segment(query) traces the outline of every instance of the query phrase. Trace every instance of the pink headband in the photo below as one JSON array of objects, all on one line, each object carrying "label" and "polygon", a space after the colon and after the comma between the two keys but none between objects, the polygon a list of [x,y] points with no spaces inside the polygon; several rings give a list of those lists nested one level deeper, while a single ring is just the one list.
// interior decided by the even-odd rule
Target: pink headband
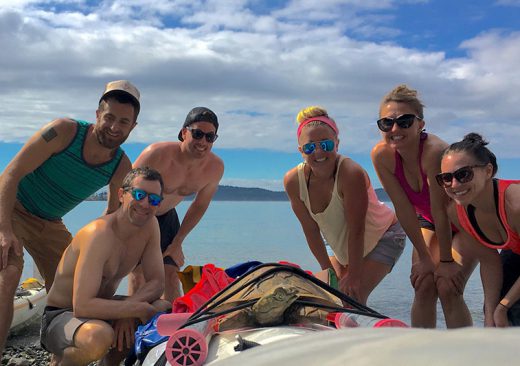
[{"label": "pink headband", "polygon": [[318,116],[316,117],[312,117],[307,119],[300,123],[297,130],[297,136],[299,139],[303,127],[313,121],[319,121],[324,123],[333,129],[338,136],[339,132],[335,122],[331,119],[326,116]]}]

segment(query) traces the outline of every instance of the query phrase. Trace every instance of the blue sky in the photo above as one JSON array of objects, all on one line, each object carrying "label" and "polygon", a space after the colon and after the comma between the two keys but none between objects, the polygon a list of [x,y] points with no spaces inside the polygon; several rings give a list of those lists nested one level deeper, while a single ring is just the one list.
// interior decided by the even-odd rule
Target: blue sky
[{"label": "blue sky", "polygon": [[145,145],[156,141],[175,140],[187,112],[194,106],[203,105],[213,109],[222,123],[214,151],[224,159],[226,167],[223,184],[281,189],[284,172],[302,160],[296,150],[295,117],[300,108],[310,105],[323,105],[338,123],[341,135],[340,152],[350,156],[366,168],[376,187],[380,186],[369,159],[369,150],[380,139],[375,123],[379,101],[394,86],[404,83],[418,90],[424,103],[427,130],[452,143],[472,131],[482,132],[499,158],[501,177],[519,179],[520,151],[516,144],[520,136],[517,108],[520,103],[520,24],[520,0],[473,1],[313,0],[287,1],[237,0],[208,1],[194,0],[153,1],[147,0],[75,1],[10,0],[0,2],[0,97],[3,101],[0,113],[0,170],[4,167],[25,141],[47,121],[65,116],[93,121],[97,101],[105,83],[110,80],[130,79],[142,92],[142,112],[137,126],[125,147],[131,159],[135,158]]}]

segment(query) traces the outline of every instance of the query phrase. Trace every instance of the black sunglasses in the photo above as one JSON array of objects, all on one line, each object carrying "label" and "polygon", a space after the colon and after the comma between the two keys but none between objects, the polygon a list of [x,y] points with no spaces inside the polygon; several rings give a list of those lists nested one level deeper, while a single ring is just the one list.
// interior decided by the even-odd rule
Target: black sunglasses
[{"label": "black sunglasses", "polygon": [[205,132],[200,129],[186,127],[191,133],[192,137],[197,140],[199,140],[205,137],[207,142],[209,143],[213,143],[218,137],[218,135],[214,132]]},{"label": "black sunglasses", "polygon": [[405,129],[410,128],[413,123],[416,119],[422,120],[423,119],[413,114],[404,114],[394,118],[385,117],[377,120],[377,124],[379,129],[384,132],[390,132],[393,127],[394,123],[400,127]]},{"label": "black sunglasses", "polygon": [[460,183],[465,183],[469,182],[473,179],[474,175],[473,169],[477,167],[486,167],[488,164],[482,164],[476,165],[466,166],[458,169],[452,173],[451,172],[447,173],[441,173],[436,175],[436,179],[438,184],[442,187],[447,188],[452,186],[453,178],[454,178]]}]

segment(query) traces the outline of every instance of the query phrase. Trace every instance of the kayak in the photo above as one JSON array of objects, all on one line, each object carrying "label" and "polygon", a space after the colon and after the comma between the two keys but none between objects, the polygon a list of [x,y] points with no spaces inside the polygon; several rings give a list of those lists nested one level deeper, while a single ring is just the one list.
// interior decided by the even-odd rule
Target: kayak
[{"label": "kayak", "polygon": [[10,328],[11,334],[21,330],[31,323],[40,318],[43,312],[46,302],[47,293],[44,285],[36,279],[32,278],[28,278],[20,284],[15,294],[13,305],[14,306],[13,319]]},{"label": "kayak", "polygon": [[248,272],[217,293],[193,313],[176,313],[161,315],[157,321],[157,332],[163,336],[168,336],[168,340],[151,349],[142,363],[143,366],[191,366],[224,364],[250,349],[263,349],[269,345],[315,335],[332,336],[339,328],[352,327],[408,327],[403,322],[389,318],[368,307],[363,305],[308,273],[294,266],[270,263],[259,266]]},{"label": "kayak", "polygon": [[[282,328],[267,328],[257,335],[253,332],[242,337],[252,340],[256,340],[262,345],[238,352],[232,349],[238,342],[227,336],[219,336],[210,343],[209,357],[205,365],[216,366],[263,366],[268,365],[301,366],[313,365],[326,366],[351,365],[362,366],[386,366],[390,365],[413,366],[419,365],[438,366],[456,366],[465,365],[478,366],[501,365],[513,365],[518,356],[518,341],[520,337],[520,327],[513,327],[502,329],[469,327],[451,330],[443,330],[408,328],[348,328],[326,331],[312,331],[299,334],[294,330],[286,330]],[[149,353],[143,366],[171,365],[167,362],[163,363],[157,362],[167,347],[163,342]]]},{"label": "kayak", "polygon": [[[464,365],[481,366],[516,363],[520,327],[498,328],[479,328],[469,327],[451,330],[422,329],[410,328],[398,320],[390,319],[363,305],[356,303],[353,299],[300,270],[269,264],[247,273],[219,292],[191,314],[166,314],[158,317],[157,329],[160,334],[169,334],[168,340],[153,347],[140,365],[145,366],[197,366],[201,365],[222,366],[252,366],[275,365],[292,366],[315,365],[325,366],[348,365],[407,365],[453,366]],[[294,288],[298,289],[296,299],[292,296]],[[285,291],[277,291],[281,286]]]}]

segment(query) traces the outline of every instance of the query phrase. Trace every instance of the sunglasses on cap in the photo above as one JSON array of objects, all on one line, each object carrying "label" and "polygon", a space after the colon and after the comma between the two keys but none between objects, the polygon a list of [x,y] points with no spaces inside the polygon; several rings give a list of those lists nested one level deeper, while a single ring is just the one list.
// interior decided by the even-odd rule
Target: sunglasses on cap
[{"label": "sunglasses on cap", "polygon": [[453,178],[454,178],[460,183],[465,183],[469,182],[473,179],[474,175],[473,169],[477,167],[486,167],[488,164],[482,164],[476,165],[466,166],[458,169],[452,173],[441,173],[436,175],[436,179],[438,184],[442,187],[447,188],[452,186]]},{"label": "sunglasses on cap", "polygon": [[214,132],[205,132],[200,129],[186,127],[191,133],[192,137],[197,140],[199,140],[205,137],[207,142],[209,143],[213,143],[218,137],[218,135]]},{"label": "sunglasses on cap", "polygon": [[413,114],[404,114],[394,118],[385,117],[377,120],[377,124],[379,129],[384,132],[388,132],[392,130],[394,124],[397,124],[401,128],[405,129],[410,128],[415,119],[423,120],[421,118]]},{"label": "sunglasses on cap", "polygon": [[331,140],[323,140],[316,142],[312,142],[305,144],[302,146],[302,150],[304,154],[309,155],[315,152],[317,144],[318,145],[319,145],[321,149],[325,152],[330,152],[334,150],[335,143]]},{"label": "sunglasses on cap", "polygon": [[132,196],[136,201],[140,201],[148,197],[148,201],[151,206],[158,206],[163,199],[163,197],[159,195],[147,192],[141,189],[130,187],[124,189],[124,191],[130,191]]}]

